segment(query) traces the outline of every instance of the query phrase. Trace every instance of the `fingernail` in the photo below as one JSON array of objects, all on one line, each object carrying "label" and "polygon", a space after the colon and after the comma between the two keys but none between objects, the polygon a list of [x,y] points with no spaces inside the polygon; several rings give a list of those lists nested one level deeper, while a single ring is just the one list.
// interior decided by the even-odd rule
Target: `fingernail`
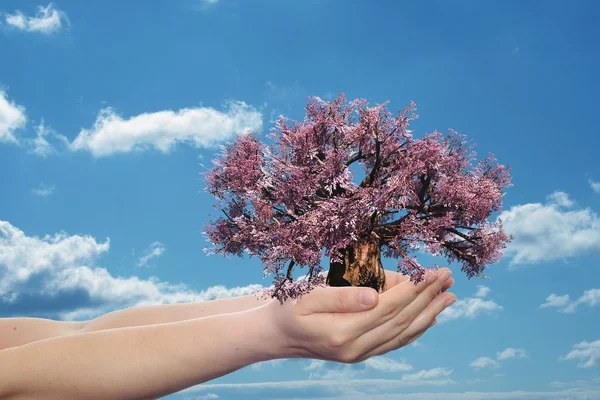
[{"label": "fingernail", "polygon": [[363,291],[360,295],[360,303],[364,306],[371,306],[375,301],[375,293],[371,291]]},{"label": "fingernail", "polygon": [[445,307],[447,307],[453,304],[456,300],[456,298],[451,298],[447,300],[445,304]]},{"label": "fingernail", "polygon": [[451,276],[451,272],[449,271],[444,271],[440,277],[441,281],[442,284],[446,282],[450,277]]}]

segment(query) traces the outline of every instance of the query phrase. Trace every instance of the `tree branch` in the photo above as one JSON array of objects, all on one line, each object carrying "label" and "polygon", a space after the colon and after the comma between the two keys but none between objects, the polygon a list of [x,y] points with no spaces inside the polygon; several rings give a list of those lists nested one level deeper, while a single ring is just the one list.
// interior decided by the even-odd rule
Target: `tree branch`
[{"label": "tree branch", "polygon": [[468,241],[475,244],[477,239],[479,238],[474,238],[467,235],[453,228],[445,228],[445,230],[455,234]]}]

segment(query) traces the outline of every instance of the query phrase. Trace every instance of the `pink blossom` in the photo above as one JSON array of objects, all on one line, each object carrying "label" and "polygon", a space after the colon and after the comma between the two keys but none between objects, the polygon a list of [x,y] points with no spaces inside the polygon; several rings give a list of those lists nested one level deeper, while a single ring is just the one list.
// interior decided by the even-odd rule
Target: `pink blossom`
[{"label": "pink blossom", "polygon": [[[399,271],[410,275],[415,284],[422,279],[425,271],[410,254],[423,246],[426,252],[447,257],[448,262],[459,261],[468,277],[482,277],[485,266],[499,261],[502,256],[501,249],[512,239],[503,232],[501,222],[494,224],[485,222],[492,212],[500,210],[502,197],[510,184],[509,167],[497,164],[493,154],[471,166],[476,155],[464,136],[452,131],[446,137],[437,131],[414,140],[407,124],[416,117],[414,102],[394,116],[387,109],[387,103],[370,107],[365,100],[348,101],[341,95],[331,102],[310,98],[303,123],[280,118],[268,136],[268,144],[262,143],[256,134],[239,136],[234,142],[223,147],[213,169],[206,174],[207,189],[217,200],[223,215],[207,225],[205,234],[214,246],[211,252],[241,256],[245,252],[262,260],[265,275],[275,273],[275,289],[264,293],[281,300],[296,299],[323,283],[320,264],[323,257],[329,257],[331,262],[339,261],[346,249],[366,241],[378,243],[383,256],[399,259]],[[294,267],[310,269],[306,279],[294,282],[291,274]],[[358,180],[350,167],[357,162],[365,176]]]}]

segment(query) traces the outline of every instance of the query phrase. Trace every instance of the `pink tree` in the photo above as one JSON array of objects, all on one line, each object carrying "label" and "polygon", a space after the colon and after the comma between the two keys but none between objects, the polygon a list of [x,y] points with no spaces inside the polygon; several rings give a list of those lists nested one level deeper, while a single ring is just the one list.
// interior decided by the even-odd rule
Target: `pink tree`
[{"label": "pink tree", "polygon": [[[511,240],[502,229],[502,224],[485,222],[492,211],[499,211],[505,188],[510,186],[509,167],[497,165],[492,154],[473,167],[471,163],[476,154],[466,145],[465,137],[453,131],[445,138],[437,131],[415,140],[408,129],[408,122],[416,117],[414,103],[393,117],[384,104],[370,108],[365,100],[347,101],[342,93],[336,100],[328,102],[312,97],[308,103],[304,122],[290,122],[282,116],[269,136],[271,144],[262,143],[255,134],[238,136],[234,143],[223,147],[223,152],[206,176],[207,189],[217,200],[223,215],[207,225],[205,233],[214,247],[213,252],[241,256],[246,252],[261,259],[265,275],[275,273],[274,289],[265,292],[283,302],[286,298],[297,299],[316,286],[369,286],[381,292],[385,291],[385,277],[381,256],[399,259],[398,270],[411,276],[413,283],[421,281],[425,271],[410,254],[424,245],[424,250],[435,255],[446,255],[449,262],[460,261],[467,277],[480,276],[487,264],[498,262],[502,255],[500,251]],[[308,273],[304,279],[293,281],[292,272],[295,266],[308,267]],[[330,257],[330,268],[325,282],[320,264],[322,257]],[[359,182],[354,182],[355,173],[350,167],[356,163],[361,165]]]}]

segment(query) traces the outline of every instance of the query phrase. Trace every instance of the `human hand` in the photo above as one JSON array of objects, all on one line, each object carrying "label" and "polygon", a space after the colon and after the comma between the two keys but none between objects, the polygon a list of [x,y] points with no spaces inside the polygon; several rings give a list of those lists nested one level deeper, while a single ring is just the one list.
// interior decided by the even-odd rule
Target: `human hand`
[{"label": "human hand", "polygon": [[[449,293],[437,294],[451,285],[451,270],[444,268],[434,272],[428,271],[424,281],[415,286],[408,278],[386,273],[386,277],[391,276],[386,292],[379,294],[371,288],[359,287],[317,287],[303,297],[294,304],[288,301],[283,304],[272,302],[267,305],[269,314],[282,340],[289,357],[313,358],[346,363],[355,363],[405,346],[423,334],[435,322],[435,317],[447,307],[446,302],[455,300],[455,296]],[[373,302],[369,305],[363,305],[360,300],[362,292],[373,296]],[[441,276],[447,275],[447,280],[437,278]]]}]

